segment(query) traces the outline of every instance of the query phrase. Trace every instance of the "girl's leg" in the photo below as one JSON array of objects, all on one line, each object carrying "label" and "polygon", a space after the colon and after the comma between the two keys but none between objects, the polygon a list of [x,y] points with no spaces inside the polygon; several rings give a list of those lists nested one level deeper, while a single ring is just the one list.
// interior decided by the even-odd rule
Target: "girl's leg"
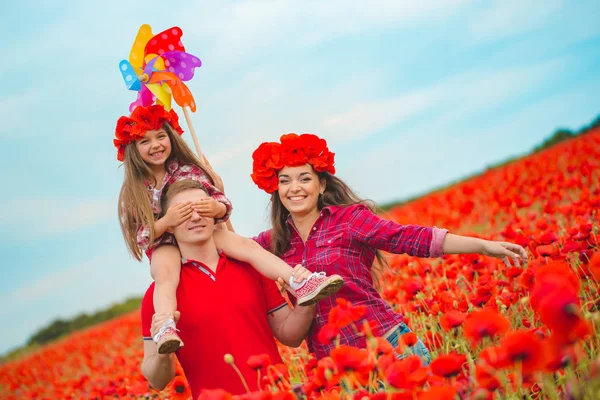
[{"label": "girl's leg", "polygon": [[339,275],[326,276],[323,272],[310,275],[307,279],[299,280],[294,277],[294,269],[278,257],[264,249],[253,240],[225,230],[215,230],[213,236],[217,248],[223,250],[227,256],[251,265],[262,275],[271,280],[276,280],[281,277],[294,291],[299,305],[308,305],[313,304],[324,298],[335,294],[343,284],[343,280]]},{"label": "girl's leg", "polygon": [[[151,262],[151,275],[155,282],[153,298],[155,313],[163,313],[173,315],[177,308],[176,292],[179,281],[181,266],[181,262],[179,249],[173,245],[161,245],[153,251]],[[174,352],[184,345],[177,333],[174,319],[169,319],[161,329],[154,339],[157,344],[159,353],[162,354]]]}]

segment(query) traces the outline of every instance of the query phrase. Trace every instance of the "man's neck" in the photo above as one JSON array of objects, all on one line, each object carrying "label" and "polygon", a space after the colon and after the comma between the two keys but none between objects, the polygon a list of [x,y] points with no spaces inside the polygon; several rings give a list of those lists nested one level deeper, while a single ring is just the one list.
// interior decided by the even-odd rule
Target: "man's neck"
[{"label": "man's neck", "polygon": [[210,268],[215,273],[219,260],[219,254],[213,239],[211,238],[205,242],[201,243],[179,245],[180,251],[183,258],[198,261]]}]

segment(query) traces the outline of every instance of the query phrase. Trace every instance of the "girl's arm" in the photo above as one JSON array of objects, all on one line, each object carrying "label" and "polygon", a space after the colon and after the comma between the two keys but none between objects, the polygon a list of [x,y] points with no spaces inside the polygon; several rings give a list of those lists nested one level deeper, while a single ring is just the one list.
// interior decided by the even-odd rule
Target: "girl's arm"
[{"label": "girl's arm", "polygon": [[241,236],[227,230],[218,229],[214,231],[213,238],[218,249],[222,250],[231,258],[250,264],[262,275],[271,280],[276,280],[279,278],[283,278],[285,282],[289,282],[289,278],[291,277],[293,270],[288,264],[276,256],[264,249],[252,239]]}]

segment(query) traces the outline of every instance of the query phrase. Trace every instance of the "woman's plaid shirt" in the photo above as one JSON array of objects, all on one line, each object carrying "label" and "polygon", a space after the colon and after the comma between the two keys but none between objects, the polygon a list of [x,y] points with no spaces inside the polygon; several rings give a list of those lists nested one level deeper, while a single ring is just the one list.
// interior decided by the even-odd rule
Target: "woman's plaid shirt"
[{"label": "woman's plaid shirt", "polygon": [[[374,261],[376,249],[398,254],[404,253],[420,257],[437,257],[442,255],[442,243],[447,230],[411,225],[401,225],[378,217],[363,204],[343,207],[335,206],[324,207],[305,242],[300,237],[291,219],[288,217],[288,225],[291,231],[290,248],[280,257],[291,266],[301,264],[313,272],[325,271],[327,275],[338,274],[344,278],[345,284],[337,294],[318,302],[312,326],[307,338],[309,348],[318,359],[328,355],[335,346],[321,343],[316,339],[320,329],[327,323],[330,311],[336,304],[336,298],[341,297],[357,305],[366,305],[365,319],[375,322],[374,334],[379,337],[404,320],[403,316],[395,312],[381,297],[373,285],[371,270]],[[361,347],[365,346],[365,339],[357,335],[351,326],[340,329],[340,344]],[[265,249],[270,250],[270,242],[271,230],[260,233],[255,239]]]}]

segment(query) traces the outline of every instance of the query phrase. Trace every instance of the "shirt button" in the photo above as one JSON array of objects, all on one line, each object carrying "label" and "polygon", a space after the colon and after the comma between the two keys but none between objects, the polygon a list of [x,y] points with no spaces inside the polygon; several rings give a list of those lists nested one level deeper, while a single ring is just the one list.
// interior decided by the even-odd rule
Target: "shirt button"
[{"label": "shirt button", "polygon": [[316,231],[317,228],[315,227],[313,227],[313,231]]},{"label": "shirt button", "polygon": [[331,243],[331,240],[328,240],[328,243]]}]

